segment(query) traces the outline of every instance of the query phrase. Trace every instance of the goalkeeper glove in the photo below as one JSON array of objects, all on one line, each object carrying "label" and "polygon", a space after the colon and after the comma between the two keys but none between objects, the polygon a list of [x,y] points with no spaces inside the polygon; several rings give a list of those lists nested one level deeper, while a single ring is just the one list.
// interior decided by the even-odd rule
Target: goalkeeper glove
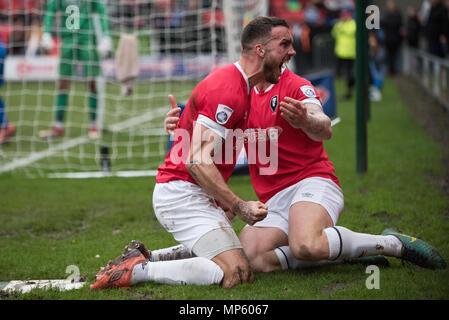
[{"label": "goalkeeper glove", "polygon": [[41,41],[41,46],[46,52],[50,52],[53,48],[53,41],[52,37],[50,33],[43,33]]},{"label": "goalkeeper glove", "polygon": [[111,53],[112,49],[112,41],[110,37],[103,37],[97,47],[97,50],[101,57],[103,58],[107,56],[110,51]]}]

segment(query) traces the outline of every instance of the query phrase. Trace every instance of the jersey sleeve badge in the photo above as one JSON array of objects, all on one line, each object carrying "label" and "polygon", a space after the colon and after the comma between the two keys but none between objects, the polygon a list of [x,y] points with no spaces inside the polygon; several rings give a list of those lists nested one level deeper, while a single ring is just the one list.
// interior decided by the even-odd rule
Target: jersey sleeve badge
[{"label": "jersey sleeve badge", "polygon": [[315,91],[313,87],[308,85],[303,85],[305,86],[301,86],[300,88],[304,95],[310,98],[315,98],[316,96],[316,95]]},{"label": "jersey sleeve badge", "polygon": [[215,118],[217,122],[218,123],[222,125],[226,124],[234,111],[229,107],[225,105],[219,104],[216,111]]}]

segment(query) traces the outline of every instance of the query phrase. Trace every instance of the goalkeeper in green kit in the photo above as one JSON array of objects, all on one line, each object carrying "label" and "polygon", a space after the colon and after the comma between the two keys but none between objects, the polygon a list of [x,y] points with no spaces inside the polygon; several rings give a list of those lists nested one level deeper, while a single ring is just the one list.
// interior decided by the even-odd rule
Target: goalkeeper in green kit
[{"label": "goalkeeper in green kit", "polygon": [[[54,44],[51,32],[54,25],[55,16],[60,15],[60,19],[57,34],[61,38],[59,70],[58,93],[56,98],[55,115],[55,124],[48,130],[39,131],[40,138],[52,138],[64,136],[64,117],[68,104],[71,81],[78,73],[78,65],[83,65],[83,74],[86,79],[89,93],[88,98],[90,123],[89,132],[89,138],[96,139],[101,136],[96,124],[97,112],[97,88],[95,78],[99,76],[101,71],[100,62],[100,56],[105,57],[112,49],[112,43],[109,32],[109,23],[105,6],[101,0],[49,0],[46,7],[43,23],[43,32],[41,46],[47,52],[53,49]],[[94,14],[98,14],[102,32],[102,39],[97,39],[94,20]]]}]

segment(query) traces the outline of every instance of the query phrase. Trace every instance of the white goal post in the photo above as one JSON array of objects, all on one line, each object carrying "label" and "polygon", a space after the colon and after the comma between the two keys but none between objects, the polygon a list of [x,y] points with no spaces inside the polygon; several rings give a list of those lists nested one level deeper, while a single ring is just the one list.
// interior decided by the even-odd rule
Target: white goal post
[{"label": "white goal post", "polygon": [[250,0],[246,1],[232,0],[223,1],[223,10],[225,18],[227,49],[227,55],[231,61],[236,61],[239,59],[240,51],[240,34],[245,23],[258,16],[267,16],[269,13],[269,0]]},{"label": "white goal post", "polygon": [[[236,61],[240,51],[240,34],[245,21],[257,16],[268,14],[269,0],[201,0],[191,1],[177,0],[91,1],[102,3],[106,9],[113,48],[113,54],[101,60],[101,74],[96,81],[96,97],[89,89],[84,62],[75,62],[75,73],[71,78],[70,88],[65,92],[58,87],[61,76],[59,70],[60,63],[65,61],[60,54],[67,49],[67,42],[63,39],[64,27],[61,22],[67,16],[65,6],[78,3],[71,0],[41,0],[33,7],[20,7],[10,0],[10,7],[0,9],[0,26],[4,31],[1,36],[10,52],[5,61],[4,77],[5,83],[0,89],[0,94],[5,102],[8,121],[15,127],[15,133],[8,137],[7,143],[0,145],[0,175],[10,172],[30,177],[49,176],[58,177],[63,176],[86,177],[85,172],[92,172],[92,176],[124,176],[123,171],[130,171],[133,177],[139,172],[152,174],[163,161],[167,151],[167,136],[163,129],[163,119],[169,108],[167,94],[174,94],[179,103],[185,103],[196,83],[215,67]],[[118,81],[115,61],[119,42],[123,34],[136,36],[138,44],[138,76],[126,83],[133,87],[129,95],[122,94],[123,81]],[[60,4],[55,13],[53,30],[51,34],[54,46],[51,52],[42,50],[43,20],[50,1]],[[63,120],[64,136],[43,139],[39,132],[55,126],[57,111],[65,109]],[[88,134],[91,124],[92,105],[96,105],[96,120],[102,135],[97,139],[91,139]],[[78,54],[87,48],[88,52],[96,51],[102,36],[97,37],[97,43],[76,43],[72,49]],[[84,17],[81,9],[79,17],[89,19],[99,14],[95,11]],[[102,166],[106,156],[111,167]],[[95,29],[97,36],[101,29],[97,22]],[[65,98],[66,107],[58,107]]]}]

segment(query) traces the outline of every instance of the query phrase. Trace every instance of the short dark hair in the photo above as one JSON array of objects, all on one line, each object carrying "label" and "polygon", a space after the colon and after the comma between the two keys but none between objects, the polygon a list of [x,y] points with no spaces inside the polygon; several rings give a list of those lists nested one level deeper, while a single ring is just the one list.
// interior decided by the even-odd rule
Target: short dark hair
[{"label": "short dark hair", "polygon": [[291,28],[288,24],[284,19],[276,17],[259,16],[250,21],[244,28],[242,32],[241,41],[242,48],[243,52],[250,50],[253,46],[255,41],[259,41],[269,36],[273,27],[279,26],[283,26],[287,28]]}]

